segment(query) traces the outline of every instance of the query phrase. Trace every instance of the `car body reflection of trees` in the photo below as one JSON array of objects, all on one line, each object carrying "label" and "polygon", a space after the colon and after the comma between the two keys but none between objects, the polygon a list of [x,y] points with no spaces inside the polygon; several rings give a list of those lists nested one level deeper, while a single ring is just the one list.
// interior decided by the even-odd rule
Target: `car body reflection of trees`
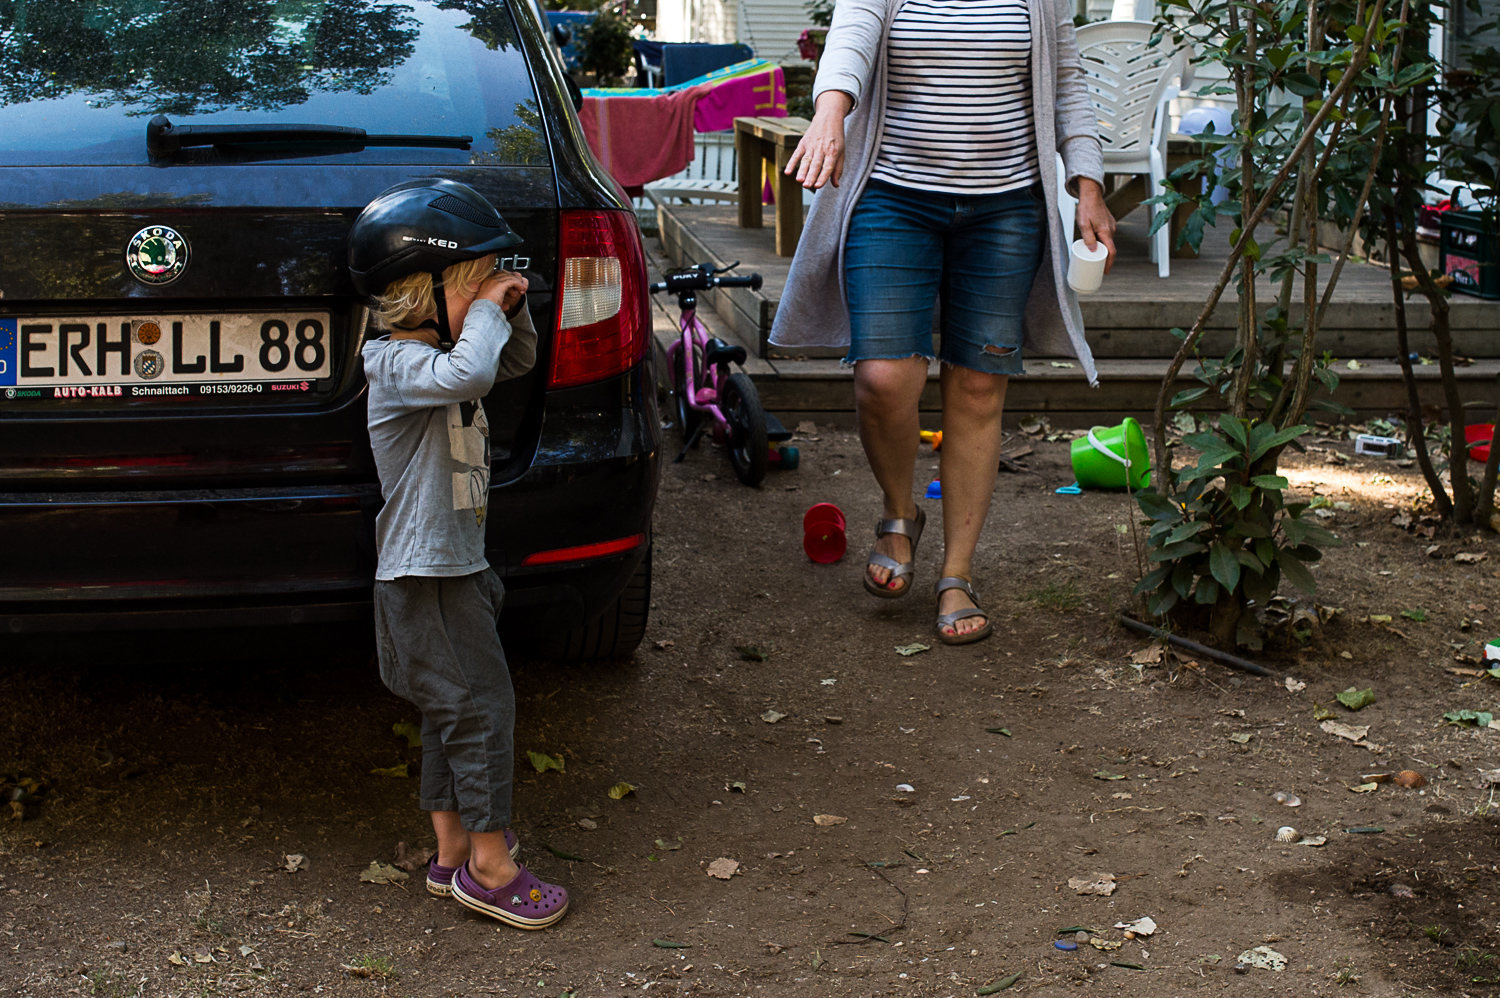
[{"label": "car body reflection of trees", "polygon": [[0,7],[0,104],[14,104],[84,93],[92,96],[98,106],[125,105],[128,115],[194,115],[226,110],[271,111],[305,102],[313,92],[323,91],[369,93],[387,82],[390,70],[411,56],[419,28],[409,6],[372,0],[181,0],[142,12],[140,4],[121,0],[92,3],[14,0]]}]

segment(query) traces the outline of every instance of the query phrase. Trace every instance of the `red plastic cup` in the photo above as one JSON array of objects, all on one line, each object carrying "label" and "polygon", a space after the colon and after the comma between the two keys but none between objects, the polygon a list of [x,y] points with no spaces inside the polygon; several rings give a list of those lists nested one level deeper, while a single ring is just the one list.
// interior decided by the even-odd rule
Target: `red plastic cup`
[{"label": "red plastic cup", "polygon": [[804,551],[814,563],[828,564],[840,561],[847,548],[846,522],[841,510],[832,503],[818,503],[809,509],[804,517]]},{"label": "red plastic cup", "polygon": [[1488,461],[1490,449],[1490,442],[1493,438],[1494,424],[1468,424],[1465,429],[1466,443],[1471,445],[1468,453],[1471,459],[1481,463]]}]

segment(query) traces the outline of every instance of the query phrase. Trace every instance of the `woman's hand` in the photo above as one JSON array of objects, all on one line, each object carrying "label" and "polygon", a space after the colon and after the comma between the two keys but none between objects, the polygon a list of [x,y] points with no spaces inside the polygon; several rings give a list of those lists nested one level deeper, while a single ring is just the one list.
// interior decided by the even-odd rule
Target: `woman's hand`
[{"label": "woman's hand", "polygon": [[1105,204],[1102,188],[1098,182],[1087,178],[1080,178],[1077,212],[1077,222],[1081,237],[1087,247],[1093,251],[1101,241],[1107,248],[1108,252],[1105,269],[1106,274],[1111,268],[1116,252],[1113,240],[1116,224],[1114,217]]},{"label": "woman's hand", "polygon": [[785,172],[790,176],[794,171],[798,183],[810,190],[819,190],[830,180],[836,188],[842,176],[845,155],[844,138],[844,119],[854,105],[853,97],[844,91],[830,90],[818,96],[814,118],[789,160]]},{"label": "woman's hand", "polygon": [[503,311],[509,316],[514,308],[527,291],[529,284],[528,280],[519,273],[499,270],[481,284],[476,297],[490,300],[500,305]]}]

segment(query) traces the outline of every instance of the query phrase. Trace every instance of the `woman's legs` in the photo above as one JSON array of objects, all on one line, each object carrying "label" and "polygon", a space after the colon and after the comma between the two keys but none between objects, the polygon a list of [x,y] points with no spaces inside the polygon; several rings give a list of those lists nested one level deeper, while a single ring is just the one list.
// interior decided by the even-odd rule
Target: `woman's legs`
[{"label": "woman's legs", "polygon": [[[1009,375],[991,374],[945,364],[941,373],[943,404],[943,442],[940,461],[945,552],[942,577],[955,576],[972,581],[972,559],[990,506],[998,470],[1002,439],[1001,420]],[[948,613],[975,605],[963,590],[950,589],[939,595],[938,613]],[[964,634],[985,626],[985,617],[961,618],[948,633]]]},{"label": "woman's legs", "polygon": [[[861,442],[869,464],[883,492],[883,518],[913,518],[918,514],[914,493],[914,467],[919,445],[918,403],[927,380],[928,362],[923,356],[858,361],[855,366],[855,395]],[[887,534],[876,541],[875,549],[900,563],[911,559],[911,539],[901,534]],[[892,570],[878,565],[867,565],[867,571],[878,584],[887,585]],[[909,577],[891,587],[894,592],[912,584]]]},{"label": "woman's legs", "polygon": [[[1046,240],[1045,211],[1039,191],[1023,189],[961,200],[944,244],[942,373],[944,431],[940,473],[943,489],[945,548],[943,575],[972,580],[972,559],[992,500],[1001,449],[1001,420],[1009,376],[1022,373],[1023,314]],[[974,605],[965,591],[954,589],[940,593],[938,613],[949,613]],[[986,627],[986,617],[962,618],[947,634],[964,634]]]},{"label": "woman's legs", "polygon": [[[953,198],[871,181],[854,210],[845,244],[844,267],[851,322],[851,345],[846,361],[854,364],[856,401],[861,440],[868,460],[883,493],[883,519],[916,517],[918,507],[913,496],[915,462],[919,445],[918,403],[925,387],[932,348],[932,315],[942,275],[942,232]],[[890,533],[878,539],[874,549],[900,563],[912,558],[911,538]],[[871,564],[866,568],[872,580],[896,593],[911,585],[910,575],[891,586],[891,569]]]}]

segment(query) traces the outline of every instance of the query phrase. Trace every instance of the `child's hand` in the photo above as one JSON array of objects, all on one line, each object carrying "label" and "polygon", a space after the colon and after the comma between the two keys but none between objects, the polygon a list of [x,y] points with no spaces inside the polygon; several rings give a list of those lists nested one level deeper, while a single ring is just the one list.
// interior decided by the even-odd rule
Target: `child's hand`
[{"label": "child's hand", "polygon": [[526,278],[518,273],[500,270],[482,283],[477,293],[477,298],[490,300],[500,305],[502,311],[509,315],[527,291],[529,284]]}]

